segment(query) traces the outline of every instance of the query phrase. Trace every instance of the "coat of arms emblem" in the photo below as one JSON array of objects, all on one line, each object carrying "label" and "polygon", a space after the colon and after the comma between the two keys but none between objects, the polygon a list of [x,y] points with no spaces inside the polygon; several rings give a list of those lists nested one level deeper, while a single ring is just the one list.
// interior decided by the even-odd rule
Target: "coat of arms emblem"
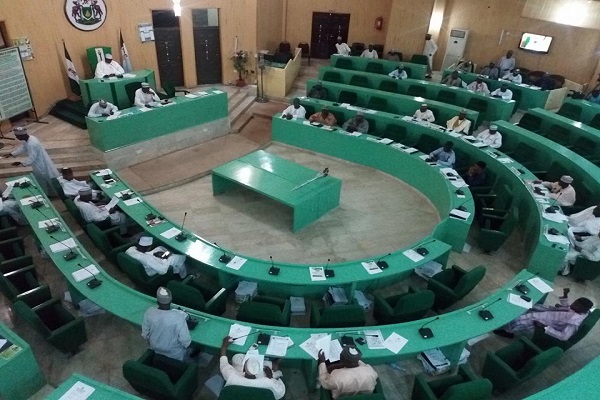
[{"label": "coat of arms emblem", "polygon": [[65,14],[70,23],[78,29],[86,31],[91,31],[99,28],[105,21],[107,12],[106,5],[104,0],[65,0]]}]

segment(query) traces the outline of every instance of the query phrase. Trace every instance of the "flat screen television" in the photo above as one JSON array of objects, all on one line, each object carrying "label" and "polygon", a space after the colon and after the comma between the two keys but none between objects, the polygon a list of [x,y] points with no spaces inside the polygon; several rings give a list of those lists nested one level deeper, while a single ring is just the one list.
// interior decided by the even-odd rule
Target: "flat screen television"
[{"label": "flat screen television", "polygon": [[548,53],[550,45],[554,37],[549,36],[545,36],[531,33],[523,33],[521,39],[519,46],[520,49],[527,51],[544,54]]}]

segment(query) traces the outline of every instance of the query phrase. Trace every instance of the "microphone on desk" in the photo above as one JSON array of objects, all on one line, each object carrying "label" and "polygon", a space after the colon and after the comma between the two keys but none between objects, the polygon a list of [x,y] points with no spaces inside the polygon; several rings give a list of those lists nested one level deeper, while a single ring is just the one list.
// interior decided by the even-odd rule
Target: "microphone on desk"
[{"label": "microphone on desk", "polygon": [[102,281],[98,280],[94,274],[89,270],[85,267],[83,267],[79,262],[77,265],[86,271],[91,274],[92,279],[85,284],[92,289],[94,289],[101,285],[102,283]]},{"label": "microphone on desk", "polygon": [[563,193],[562,190],[555,199],[554,199],[557,204],[550,206],[545,209],[545,212],[550,213],[554,213],[558,211],[559,209],[558,200]]},{"label": "microphone on desk", "polygon": [[50,239],[51,238],[58,243],[65,247],[69,250],[69,253],[66,254],[62,257],[67,261],[69,261],[74,259],[77,257],[77,253],[73,252],[73,249],[64,243],[65,242],[60,241],[57,239],[52,235],[50,235]]},{"label": "microphone on desk", "polygon": [[328,278],[331,277],[335,277],[335,271],[332,269],[328,269],[329,264],[330,262],[330,258],[328,258],[327,261],[326,265],[324,269],[325,276]]},{"label": "microphone on desk", "polygon": [[[517,282],[513,288],[513,290],[517,291],[524,295],[526,295],[528,294],[530,290],[528,286],[526,286],[522,280],[521,280]],[[532,279],[533,278],[539,275],[539,272],[537,272],[533,275]]]},{"label": "microphone on desk", "polygon": [[435,321],[440,319],[440,317],[439,316],[425,323],[420,327],[418,331],[422,338],[427,339],[434,337],[434,335],[431,329],[430,328],[426,328],[425,326]]},{"label": "microphone on desk", "polygon": [[430,241],[420,244],[419,244],[415,246],[419,246],[415,251],[420,255],[424,257],[425,256],[429,254],[428,248],[427,250],[424,246],[435,241],[437,239],[431,239]]},{"label": "microphone on desk", "polygon": [[381,269],[383,270],[388,268],[389,266],[389,264],[385,261],[382,260],[385,258],[386,258],[392,254],[393,253],[389,253],[381,257],[376,261],[376,265]]},{"label": "microphone on desk", "polygon": [[48,233],[52,233],[60,229],[60,225],[55,223],[54,219],[50,219],[38,208],[35,210],[37,211],[48,221],[50,221],[50,225],[46,223],[46,226],[45,231]]},{"label": "microphone on desk", "polygon": [[181,225],[181,232],[177,235],[175,237],[176,240],[181,242],[187,239],[187,234],[183,231],[186,218],[187,214],[187,212],[184,213],[183,221]]},{"label": "microphone on desk", "polygon": [[23,180],[25,181],[22,181],[15,186],[18,186],[20,188],[26,188],[30,186],[31,184],[32,183],[28,180]]},{"label": "microphone on desk", "polygon": [[153,212],[151,208],[146,205],[142,199],[138,198],[137,204],[141,204],[150,212],[146,215],[145,219],[148,220],[152,220],[158,217]]},{"label": "microphone on desk", "polygon": [[36,209],[42,207],[44,204],[44,202],[40,200],[39,199],[38,195],[34,194],[28,184],[25,188],[27,189],[27,190],[31,195],[33,197],[36,199],[34,202],[30,203],[31,207],[31,208]]},{"label": "microphone on desk", "polygon": [[280,271],[280,268],[275,266],[273,261],[273,257],[272,256],[268,256],[270,257],[271,265],[270,269],[269,269],[268,273],[272,275],[278,275]]},{"label": "microphone on desk", "polygon": [[[454,208],[460,211],[467,211],[466,207],[463,206],[468,202],[472,200],[473,199],[468,199],[464,201],[457,207]],[[466,218],[462,217],[463,216],[453,215],[452,213],[452,209],[449,214],[451,217],[459,219],[466,220]]]},{"label": "microphone on desk", "polygon": [[[461,186],[459,187],[455,190],[455,194],[460,195],[464,195],[464,191],[462,189],[469,186],[466,182]],[[464,179],[463,180],[464,182]]]},{"label": "microphone on desk", "polygon": [[493,314],[486,308],[488,308],[492,305],[503,299],[501,298],[496,299],[496,300],[482,308],[478,313],[479,317],[486,321],[494,318]]},{"label": "microphone on desk", "polygon": [[225,250],[219,246],[216,242],[212,243],[220,250],[224,253],[220,256],[219,261],[226,264],[230,262],[232,258],[231,256],[227,254]]}]

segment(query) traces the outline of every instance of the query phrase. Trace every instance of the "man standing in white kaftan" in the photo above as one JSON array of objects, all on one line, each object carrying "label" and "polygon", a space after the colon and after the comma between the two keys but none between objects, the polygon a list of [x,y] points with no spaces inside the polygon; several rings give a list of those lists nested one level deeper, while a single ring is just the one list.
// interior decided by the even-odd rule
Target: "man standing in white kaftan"
[{"label": "man standing in white kaftan", "polygon": [[433,57],[438,50],[438,46],[432,38],[431,34],[427,34],[425,38],[426,40],[424,47],[423,53],[428,59],[427,73],[426,77],[431,79],[432,67],[432,63]]}]

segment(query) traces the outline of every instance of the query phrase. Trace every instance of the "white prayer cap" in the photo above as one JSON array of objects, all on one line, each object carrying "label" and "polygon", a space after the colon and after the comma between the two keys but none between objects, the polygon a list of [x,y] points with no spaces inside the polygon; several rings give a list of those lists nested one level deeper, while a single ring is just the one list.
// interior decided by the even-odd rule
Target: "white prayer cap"
[{"label": "white prayer cap", "polygon": [[496,125],[490,125],[489,129],[493,131],[497,131],[498,130],[498,126]]},{"label": "white prayer cap", "polygon": [[19,127],[15,127],[13,131],[15,135],[25,135],[27,134],[27,130],[26,127],[17,126]]},{"label": "white prayer cap", "polygon": [[260,371],[260,363],[256,357],[249,357],[246,362],[245,365],[244,369],[247,374],[256,376]]},{"label": "white prayer cap", "polygon": [[358,116],[364,116],[364,112],[360,111],[359,111],[355,114]]},{"label": "white prayer cap", "polygon": [[460,114],[466,114],[467,113],[466,109],[461,109],[459,113]]},{"label": "white prayer cap", "polygon": [[573,182],[573,178],[571,176],[565,175],[561,177],[560,180],[561,181],[565,183],[570,184]]},{"label": "white prayer cap", "polygon": [[477,74],[477,79],[482,79],[485,77],[483,75],[479,74],[478,76]]},{"label": "white prayer cap", "polygon": [[107,104],[106,100],[102,99],[99,100],[99,105],[102,107],[106,107],[107,105]]},{"label": "white prayer cap", "polygon": [[422,102],[421,107],[427,107],[429,106],[425,103],[423,103]]},{"label": "white prayer cap", "polygon": [[170,291],[167,288],[163,287],[159,287],[157,291],[157,302],[160,304],[170,304],[172,300],[172,296]]},{"label": "white prayer cap", "polygon": [[152,245],[153,241],[152,237],[146,236],[141,236],[138,243],[141,246],[150,246]]},{"label": "white prayer cap", "polygon": [[78,191],[78,193],[80,197],[85,196],[91,196],[92,194],[92,189],[82,189]]},{"label": "white prayer cap", "polygon": [[144,82],[142,82],[141,85],[142,88],[149,88],[150,86],[148,83]]},{"label": "white prayer cap", "polygon": [[105,53],[105,58],[107,59],[111,59],[111,60],[113,59],[112,54],[108,53],[106,55]]},{"label": "white prayer cap", "polygon": [[343,37],[339,36],[338,35],[337,40],[342,40],[342,38]]}]

